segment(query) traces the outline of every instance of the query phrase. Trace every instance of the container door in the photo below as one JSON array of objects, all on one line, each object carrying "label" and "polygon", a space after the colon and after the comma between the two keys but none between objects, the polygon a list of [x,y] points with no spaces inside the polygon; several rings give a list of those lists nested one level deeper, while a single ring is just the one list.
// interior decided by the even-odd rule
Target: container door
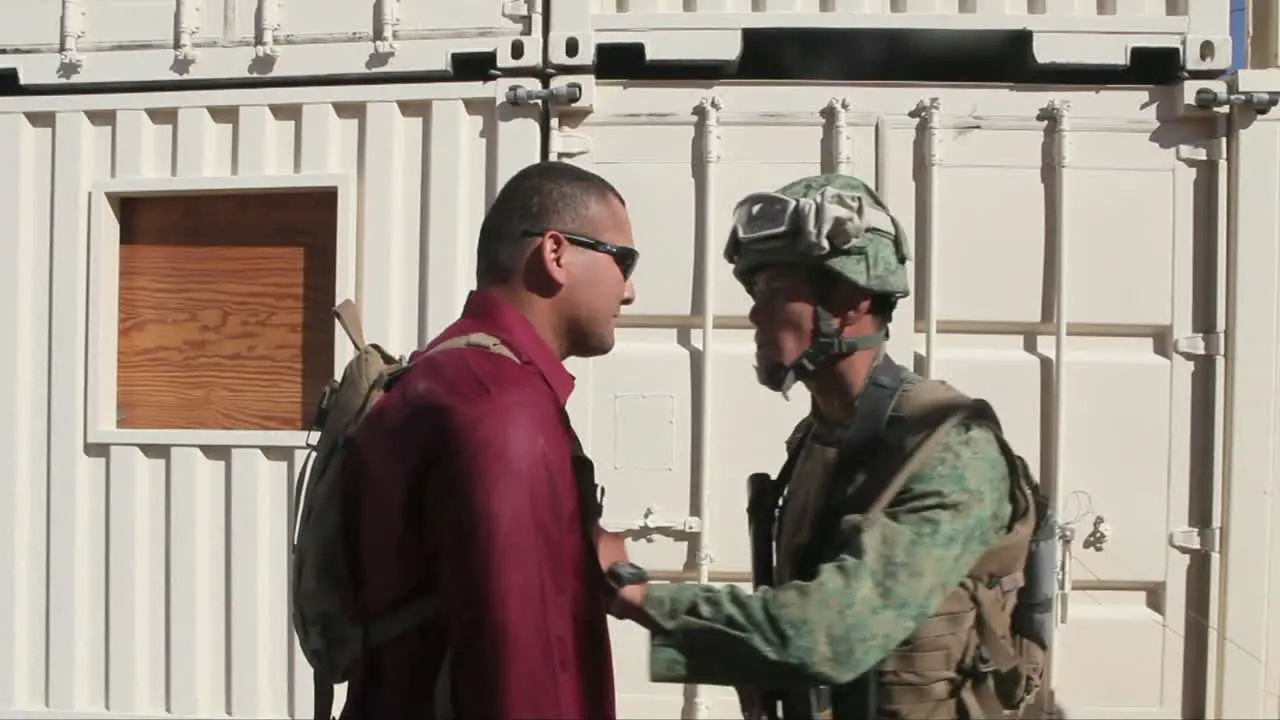
[{"label": "container door", "polygon": [[1280,477],[1280,457],[1275,450],[1280,431],[1280,260],[1280,113],[1268,107],[1280,92],[1280,70],[1241,70],[1234,79],[1239,104],[1231,109],[1230,260],[1228,282],[1227,386],[1230,390],[1227,406],[1225,463],[1229,470],[1223,504],[1224,591],[1219,625],[1216,699],[1209,717],[1276,717],[1280,712],[1280,623],[1280,551],[1275,528],[1280,521],[1280,499],[1275,486]]},{"label": "container door", "polygon": [[312,717],[312,679],[290,628],[288,595],[294,480],[303,464],[316,393],[353,352],[329,315],[336,298],[360,301],[367,338],[401,354],[419,346],[456,317],[474,280],[474,238],[491,195],[510,175],[540,157],[538,109],[509,107],[502,101],[509,82],[359,86],[0,98],[0,322],[9,343],[0,357],[0,533],[0,717]]},{"label": "container door", "polygon": [[[639,298],[624,314],[615,352],[574,367],[582,383],[571,407],[608,486],[605,522],[653,540],[633,547],[635,557],[668,581],[746,582],[749,567],[744,480],[751,471],[776,472],[783,458],[783,441],[809,405],[802,389],[788,401],[761,388],[754,379],[747,297],[721,257],[730,206],[744,194],[818,172],[853,172],[877,186],[914,239],[914,294],[896,311],[890,351],[898,361],[993,402],[1013,443],[1055,495],[1060,517],[1074,533],[1065,570],[1052,699],[1074,718],[1164,718],[1196,715],[1202,705],[1210,563],[1196,541],[1212,536],[1218,335],[1218,251],[1222,129],[1215,115],[1181,117],[1182,99],[1176,90],[959,87],[594,82],[588,77],[559,77],[584,88],[581,101],[553,108],[551,155],[589,167],[616,183],[628,203],[644,260],[635,276]],[[685,689],[649,684],[644,631],[618,626],[615,643],[621,713],[629,717],[734,716],[737,704],[724,688]]]}]

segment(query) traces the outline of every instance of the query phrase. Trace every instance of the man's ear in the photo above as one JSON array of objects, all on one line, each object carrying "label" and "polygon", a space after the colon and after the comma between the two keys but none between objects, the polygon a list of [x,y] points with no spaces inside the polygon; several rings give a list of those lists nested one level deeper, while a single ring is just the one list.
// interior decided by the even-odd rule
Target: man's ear
[{"label": "man's ear", "polygon": [[568,266],[568,255],[569,243],[560,232],[550,231],[535,239],[535,246],[531,255],[539,259],[547,277],[559,285],[563,285],[567,282]]},{"label": "man's ear", "polygon": [[847,295],[842,292],[839,298],[839,305],[842,311],[835,317],[838,327],[842,330],[853,327],[858,324],[866,317],[871,314],[872,306],[872,300],[869,294],[854,291]]}]

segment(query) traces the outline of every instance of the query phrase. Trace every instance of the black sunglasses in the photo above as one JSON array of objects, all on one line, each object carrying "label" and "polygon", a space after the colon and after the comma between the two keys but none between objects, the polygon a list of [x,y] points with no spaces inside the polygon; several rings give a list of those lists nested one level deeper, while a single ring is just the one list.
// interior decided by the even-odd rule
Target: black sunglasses
[{"label": "black sunglasses", "polygon": [[611,256],[621,272],[624,280],[628,280],[634,271],[638,261],[638,251],[633,247],[617,245],[584,235],[556,230],[549,229],[541,231],[525,230],[522,234],[528,237],[541,237],[550,232],[555,232],[561,235],[572,244],[582,248],[605,254]]}]

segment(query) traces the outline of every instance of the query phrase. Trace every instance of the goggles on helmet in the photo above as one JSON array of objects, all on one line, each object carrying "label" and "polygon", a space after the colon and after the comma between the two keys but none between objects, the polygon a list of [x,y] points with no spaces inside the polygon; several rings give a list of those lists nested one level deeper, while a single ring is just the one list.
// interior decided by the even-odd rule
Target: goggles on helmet
[{"label": "goggles on helmet", "polygon": [[[849,247],[867,230],[877,229],[893,239],[897,234],[895,223],[889,215],[868,203],[863,196],[828,187],[820,190],[814,198],[795,198],[771,192],[753,193],[742,199],[733,209],[731,243],[734,255],[743,245],[789,234],[796,250],[817,257]],[[838,223],[840,232],[831,232]]]},{"label": "goggles on helmet", "polygon": [[747,196],[736,205],[733,211],[733,229],[739,241],[743,242],[775,236],[786,232],[796,217],[797,199],[773,193],[755,193]]}]

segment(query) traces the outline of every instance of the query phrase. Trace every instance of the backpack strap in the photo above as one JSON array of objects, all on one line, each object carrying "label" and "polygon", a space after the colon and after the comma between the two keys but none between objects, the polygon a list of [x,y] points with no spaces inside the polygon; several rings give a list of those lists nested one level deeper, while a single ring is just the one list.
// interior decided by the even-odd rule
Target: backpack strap
[{"label": "backpack strap", "polygon": [[441,342],[423,353],[421,357],[445,350],[467,347],[473,347],[482,348],[520,363],[519,358],[496,337],[487,333],[477,332],[454,337]]},{"label": "backpack strap", "polygon": [[[869,444],[879,439],[887,424],[890,414],[905,386],[904,370],[887,353],[882,353],[869,372],[866,385],[859,396],[849,432],[842,443],[836,465],[842,469],[847,468],[852,457]],[[800,421],[786,441],[787,458],[778,475],[778,481],[785,486],[804,442],[814,429],[815,423],[811,414]]]},{"label": "backpack strap", "polygon": [[858,399],[850,429],[840,451],[845,468],[851,457],[880,438],[887,424],[889,417],[905,387],[905,370],[886,353],[882,354],[870,371],[865,385]]},{"label": "backpack strap", "polygon": [[880,516],[913,475],[920,470],[924,463],[937,449],[939,444],[946,435],[968,416],[969,412],[967,408],[951,414],[921,442],[907,460],[889,481],[864,515],[868,522]]},{"label": "backpack strap", "polygon": [[[897,364],[884,351],[870,370],[862,392],[858,396],[848,431],[842,439],[832,471],[833,482],[828,485],[825,507],[829,509],[820,516],[813,537],[827,538],[839,524],[840,519],[835,509],[841,506],[843,497],[848,490],[847,478],[851,477],[854,469],[870,448],[882,438],[891,413],[905,389],[906,370]],[[812,542],[810,548],[817,551]]]},{"label": "backpack strap", "polygon": [[336,320],[357,350],[363,350],[367,345],[364,335],[361,318],[356,304],[350,299],[345,299],[332,310],[333,314]]}]

